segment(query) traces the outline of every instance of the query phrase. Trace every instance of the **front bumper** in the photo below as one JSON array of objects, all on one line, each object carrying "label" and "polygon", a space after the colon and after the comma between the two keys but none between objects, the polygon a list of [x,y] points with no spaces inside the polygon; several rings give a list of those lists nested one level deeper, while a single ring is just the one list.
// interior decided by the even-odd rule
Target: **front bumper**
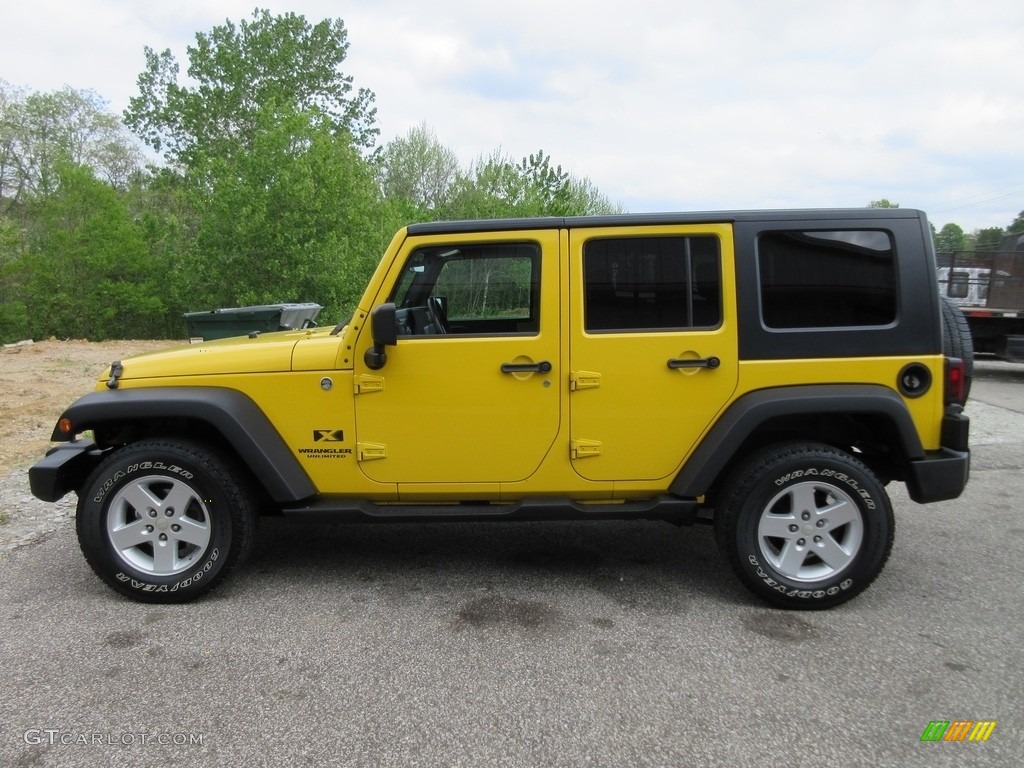
[{"label": "front bumper", "polygon": [[91,471],[108,451],[98,448],[92,439],[84,439],[61,444],[50,449],[44,458],[31,467],[29,471],[30,488],[34,496],[44,501],[51,502],[57,501],[71,491],[79,489]]}]

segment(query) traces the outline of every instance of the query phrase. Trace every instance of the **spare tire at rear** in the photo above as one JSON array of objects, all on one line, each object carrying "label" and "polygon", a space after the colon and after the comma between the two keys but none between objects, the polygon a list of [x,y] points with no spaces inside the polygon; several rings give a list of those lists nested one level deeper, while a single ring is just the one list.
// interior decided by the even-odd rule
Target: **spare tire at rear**
[{"label": "spare tire at rear", "polygon": [[941,300],[942,328],[943,332],[943,354],[948,357],[962,359],[964,367],[964,397],[965,401],[969,394],[973,371],[974,346],[969,325],[964,314],[956,304],[948,297],[942,295]]}]

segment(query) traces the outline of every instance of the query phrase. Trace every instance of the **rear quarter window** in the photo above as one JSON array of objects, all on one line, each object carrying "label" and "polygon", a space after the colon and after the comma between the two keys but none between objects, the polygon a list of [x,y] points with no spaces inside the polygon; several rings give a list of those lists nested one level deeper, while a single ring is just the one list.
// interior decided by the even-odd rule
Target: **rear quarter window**
[{"label": "rear quarter window", "polygon": [[897,282],[893,240],[889,233],[881,230],[844,230],[802,231],[773,231],[760,234],[757,246],[757,260],[761,321],[769,329],[857,328],[886,326],[895,323],[897,318]]}]

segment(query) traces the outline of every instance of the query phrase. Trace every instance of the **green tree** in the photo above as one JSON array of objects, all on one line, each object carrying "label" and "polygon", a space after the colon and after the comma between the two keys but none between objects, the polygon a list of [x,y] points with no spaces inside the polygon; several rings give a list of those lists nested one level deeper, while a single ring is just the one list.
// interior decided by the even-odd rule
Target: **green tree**
[{"label": "green tree", "polygon": [[409,130],[405,136],[394,139],[386,145],[380,155],[378,168],[381,190],[385,198],[391,200],[402,200],[412,204],[412,210],[422,211],[426,216],[443,208],[450,198],[459,170],[458,159],[453,151],[439,142],[433,130],[422,123]]},{"label": "green tree", "polygon": [[20,115],[20,102],[24,96],[4,81],[0,81],[0,214],[10,211],[18,199],[23,198],[23,174],[21,165],[18,138],[21,120]]},{"label": "green tree", "polygon": [[459,173],[453,186],[452,196],[444,207],[439,218],[456,219],[470,219],[497,218],[517,215],[517,208],[521,203],[522,186],[516,172],[515,163],[498,150],[487,156],[478,158],[467,171]]},{"label": "green tree", "polygon": [[1024,211],[1020,212],[1014,220],[1006,229],[1006,234],[1015,234],[1024,232]]},{"label": "green tree", "polygon": [[196,37],[196,45],[188,48],[188,78],[195,85],[179,84],[179,64],[169,49],[159,54],[146,47],[146,67],[138,79],[140,95],[130,100],[124,121],[148,144],[164,154],[170,162],[189,168],[204,156],[223,156],[251,150],[269,115],[285,120],[297,112],[315,116],[321,127],[331,132],[346,133],[357,147],[371,149],[377,136],[373,93],[365,89],[354,90],[351,77],[340,73],[349,48],[347,31],[342,20],[326,20],[314,25],[294,13],[273,17],[268,10],[256,9],[251,20],[236,25],[230,21]]},{"label": "green tree", "polygon": [[140,177],[141,156],[138,146],[116,116],[106,112],[106,103],[93,91],[66,88],[50,93],[29,93],[0,82],[0,334],[5,340],[53,335],[70,336],[158,335],[163,318],[148,311],[161,305],[149,302],[160,291],[147,275],[148,255],[134,237],[134,224],[123,207],[126,191]]},{"label": "green tree", "polygon": [[364,156],[376,139],[372,93],[356,90],[339,68],[348,52],[347,32],[341,19],[311,24],[299,15],[271,16],[267,10],[256,10],[251,21],[228,22],[196,37],[197,45],[188,49],[190,86],[178,84],[178,64],[168,50],[158,55],[147,48],[147,67],[139,78],[140,95],[130,101],[125,121],[170,162],[156,193],[187,201],[180,218],[151,217],[147,231],[155,243],[189,234],[188,249],[175,264],[176,296],[187,297],[189,311],[223,306],[306,301],[323,304],[327,316],[351,307],[391,233],[380,234],[394,211],[382,205],[371,162]]},{"label": "green tree", "polygon": [[32,226],[20,264],[28,290],[25,300],[29,337],[44,338],[52,335],[100,340],[110,338],[159,338],[166,334],[167,308],[161,296],[164,277],[149,257],[144,238],[130,216],[122,196],[109,185],[96,179],[89,167],[64,163],[56,165],[57,185],[53,194],[35,199],[31,204]]},{"label": "green tree", "polygon": [[598,191],[588,179],[580,179],[566,172],[559,166],[552,166],[550,157],[541,150],[516,162],[499,151],[478,159],[467,172],[459,175],[453,188],[454,192],[444,211],[445,218],[483,218],[581,215],[615,213],[622,211]]},{"label": "green tree", "polygon": [[90,167],[95,174],[117,188],[124,189],[140,170],[141,156],[139,149],[116,116],[106,111],[106,102],[91,90],[76,91],[68,87],[55,92],[27,94],[0,82],[0,203],[6,211],[23,204],[33,195],[49,195],[55,192],[59,177],[57,166],[66,163]]},{"label": "green tree", "polygon": [[992,227],[984,229],[975,230],[972,236],[974,250],[980,252],[989,252],[998,250],[1002,239],[1005,233],[1001,227]]},{"label": "green tree", "polygon": [[967,241],[967,236],[961,227],[954,223],[946,223],[935,237],[936,250],[943,253],[966,251]]},{"label": "green tree", "polygon": [[204,212],[189,189],[183,176],[167,168],[154,168],[147,174],[138,176],[124,195],[124,204],[145,245],[145,251],[154,269],[159,271],[160,296],[167,307],[167,337],[180,337],[184,331],[181,313],[195,309],[196,277],[194,273],[194,260],[191,256],[195,249],[195,242],[202,223]]},{"label": "green tree", "polygon": [[187,292],[200,310],[217,306],[314,301],[326,307],[328,317],[353,306],[386,241],[380,233],[383,214],[372,169],[345,137],[331,133],[305,113],[296,113],[285,119],[274,113],[264,115],[265,124],[255,134],[249,153],[209,159],[201,174],[207,183],[192,191],[203,214],[195,237]]},{"label": "green tree", "polygon": [[0,341],[5,343],[26,338],[29,333],[27,321],[28,317],[23,286],[23,272],[21,268],[22,240],[19,227],[8,217],[0,213]]},{"label": "green tree", "polygon": [[900,207],[899,203],[895,203],[888,200],[889,199],[881,198],[883,199],[871,201],[867,206],[871,208],[881,208],[894,209]]}]

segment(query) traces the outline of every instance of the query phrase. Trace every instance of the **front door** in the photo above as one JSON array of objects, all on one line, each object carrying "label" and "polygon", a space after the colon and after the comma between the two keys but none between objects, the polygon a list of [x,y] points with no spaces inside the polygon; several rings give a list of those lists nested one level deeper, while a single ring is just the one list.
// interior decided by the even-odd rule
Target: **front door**
[{"label": "front door", "polygon": [[419,487],[414,493],[428,494],[432,484],[480,484],[481,497],[492,497],[499,483],[528,479],[547,455],[559,430],[560,335],[559,330],[559,236],[557,230],[509,232],[409,239],[399,256],[400,274],[391,278],[395,288],[384,300],[396,303],[399,335],[382,370],[370,370],[358,359],[356,371],[356,401],[357,453],[363,473],[374,481],[401,484],[398,489]]},{"label": "front door", "polygon": [[570,231],[571,310],[570,315],[570,414],[572,462],[578,474],[589,480],[638,481],[661,479],[672,475],[730,398],[737,383],[737,337],[734,300],[731,227],[725,225],[631,228],[627,235],[620,229],[584,229]]}]

